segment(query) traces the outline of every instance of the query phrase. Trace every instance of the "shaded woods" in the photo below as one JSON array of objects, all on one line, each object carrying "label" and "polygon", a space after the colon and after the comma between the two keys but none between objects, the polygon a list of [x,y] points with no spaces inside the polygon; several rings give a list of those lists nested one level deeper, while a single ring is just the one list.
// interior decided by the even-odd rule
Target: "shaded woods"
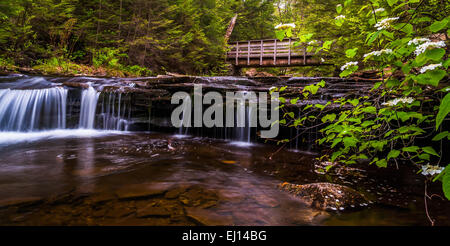
[{"label": "shaded woods", "polygon": [[43,69],[57,66],[72,70],[81,70],[85,69],[81,64],[121,71],[136,75],[150,75],[167,71],[196,74],[213,74],[222,72],[225,67],[224,56],[226,47],[224,42],[226,29],[231,19],[238,11],[245,21],[240,17],[232,37],[234,39],[245,39],[255,35],[269,37],[273,36],[272,14],[275,8],[272,1],[183,0],[31,0],[2,0],[0,4],[0,48],[2,65],[15,65],[23,67],[35,67]]}]

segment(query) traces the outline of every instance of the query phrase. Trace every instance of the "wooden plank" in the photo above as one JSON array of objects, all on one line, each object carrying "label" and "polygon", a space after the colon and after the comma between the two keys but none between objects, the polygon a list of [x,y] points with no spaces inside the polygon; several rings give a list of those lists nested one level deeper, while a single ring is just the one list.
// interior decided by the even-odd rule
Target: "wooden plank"
[{"label": "wooden plank", "polygon": [[[273,52],[271,53],[258,53],[252,54],[250,55],[250,59],[257,59],[263,57],[263,59],[268,58],[272,58],[273,61]],[[303,53],[291,53],[291,59],[295,57],[302,57],[303,59]],[[282,57],[286,58],[289,57],[289,53],[280,53],[282,54],[277,54],[277,57]],[[237,57],[239,58],[237,59],[243,59],[247,60],[247,56],[249,55],[241,55]],[[232,54],[227,56],[227,59],[235,59],[236,55]],[[305,57],[313,57],[309,55],[308,55]]]},{"label": "wooden plank", "polygon": [[260,65],[262,65],[264,51],[263,40],[261,40],[260,45]]},{"label": "wooden plank", "polygon": [[236,67],[238,64],[238,60],[239,56],[238,58],[239,50],[239,42],[236,42],[236,58],[235,56],[236,62]]},{"label": "wooden plank", "polygon": [[303,64],[306,65],[306,45],[304,46],[303,55]]},{"label": "wooden plank", "polygon": [[289,52],[288,61],[288,65],[292,64],[291,63],[291,37],[289,40]]},{"label": "wooden plank", "polygon": [[248,46],[247,55],[248,53],[247,58],[247,63],[249,66],[250,62],[250,49],[251,51],[250,45],[250,41],[248,41]]},{"label": "wooden plank", "polygon": [[277,51],[277,41],[275,38],[275,42],[274,55],[274,65],[276,65],[276,61]]}]

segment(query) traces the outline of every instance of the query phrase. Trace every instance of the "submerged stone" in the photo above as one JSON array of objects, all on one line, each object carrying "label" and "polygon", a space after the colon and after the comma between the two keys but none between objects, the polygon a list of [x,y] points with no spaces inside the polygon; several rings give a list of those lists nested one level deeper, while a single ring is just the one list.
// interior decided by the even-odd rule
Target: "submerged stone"
[{"label": "submerged stone", "polygon": [[43,202],[43,198],[39,197],[14,197],[12,198],[11,198],[0,200],[0,208],[3,208],[13,206],[23,206],[32,205]]},{"label": "submerged stone", "polygon": [[142,184],[137,184],[127,185],[120,188],[116,191],[116,196],[120,199],[132,199],[143,198],[153,196],[162,195],[168,191],[172,185],[173,184],[163,183],[144,183]]},{"label": "submerged stone", "polygon": [[329,183],[316,183],[301,185],[289,183],[286,182],[279,185],[280,189],[288,192],[302,198],[311,206],[317,209],[335,211],[340,210],[340,211],[352,208],[361,207],[361,204],[367,204],[369,201],[360,193],[349,187],[341,185]]},{"label": "submerged stone", "polygon": [[228,215],[222,215],[218,214],[213,211],[205,209],[197,208],[188,208],[190,207],[186,208],[186,215],[201,225],[214,226],[227,226],[233,225],[233,220],[232,216]]}]

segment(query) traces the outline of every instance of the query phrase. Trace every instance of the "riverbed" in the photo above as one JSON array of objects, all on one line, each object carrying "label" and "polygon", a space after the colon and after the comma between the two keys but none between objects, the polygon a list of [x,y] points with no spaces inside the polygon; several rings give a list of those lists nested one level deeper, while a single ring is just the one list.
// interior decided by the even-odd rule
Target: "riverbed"
[{"label": "riverbed", "polygon": [[[324,176],[314,173],[314,156],[284,149],[270,160],[267,156],[277,150],[275,146],[147,132],[142,133],[90,131],[88,137],[78,130],[50,131],[37,137],[9,142],[3,141],[0,145],[0,224],[5,225],[427,225],[421,205],[420,197],[413,194],[401,194],[401,190],[389,181],[378,189],[374,185],[372,193],[382,192],[383,196],[401,197],[408,205],[399,207],[374,203],[368,207],[351,211],[327,212],[310,208],[302,199],[278,190],[277,185],[285,180],[309,183],[323,180]],[[353,185],[367,186],[371,179],[366,177]],[[395,193],[384,192],[383,187],[397,189]],[[443,225],[449,220],[439,220]]]}]

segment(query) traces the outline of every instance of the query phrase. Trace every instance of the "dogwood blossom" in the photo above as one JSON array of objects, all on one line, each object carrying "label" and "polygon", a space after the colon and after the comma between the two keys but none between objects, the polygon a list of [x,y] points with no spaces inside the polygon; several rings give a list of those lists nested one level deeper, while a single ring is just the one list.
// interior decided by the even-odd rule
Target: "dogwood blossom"
[{"label": "dogwood blossom", "polygon": [[386,29],[390,27],[390,23],[394,21],[399,19],[399,17],[393,17],[391,18],[386,18],[382,20],[377,23],[376,23],[374,27],[378,29],[376,30],[381,30]]},{"label": "dogwood blossom", "polygon": [[340,16],[336,16],[335,19],[338,20],[344,19],[347,18],[343,15],[338,15]]},{"label": "dogwood blossom", "polygon": [[442,48],[446,46],[445,42],[443,41],[438,41],[436,42],[427,42],[423,43],[416,48],[415,53],[417,55],[419,55],[426,51],[429,48]]},{"label": "dogwood blossom", "polygon": [[383,8],[378,8],[374,10],[374,13],[384,12],[386,10]]},{"label": "dogwood blossom", "polygon": [[414,38],[414,39],[409,41],[408,44],[409,45],[419,45],[420,43],[431,42],[431,40],[427,38]]},{"label": "dogwood blossom", "polygon": [[438,63],[440,64],[432,64],[425,66],[421,68],[420,73],[424,73],[429,70],[433,70],[437,68],[437,67],[441,67],[442,65],[442,63]]},{"label": "dogwood blossom", "polygon": [[277,30],[279,29],[283,29],[294,28],[297,26],[293,23],[291,23],[283,24],[282,23],[278,25],[274,28],[277,29]]},{"label": "dogwood blossom", "polygon": [[341,67],[341,71],[343,71],[347,69],[352,66],[355,66],[359,63],[357,62],[349,62],[345,64]]},{"label": "dogwood blossom", "polygon": [[394,106],[398,104],[399,103],[403,103],[407,104],[406,103],[410,104],[415,101],[414,100],[414,99],[410,97],[405,97],[407,98],[397,98],[384,103],[382,103],[382,105],[389,106]]},{"label": "dogwood blossom", "polygon": [[445,168],[444,167],[429,165],[431,164],[426,164],[428,165],[422,165],[422,170],[421,174],[425,176],[429,175],[432,176],[436,174],[440,174]]},{"label": "dogwood blossom", "polygon": [[383,54],[392,54],[393,51],[390,49],[385,49],[378,51],[374,51],[366,54],[365,53],[364,58],[372,56],[379,56]]}]

